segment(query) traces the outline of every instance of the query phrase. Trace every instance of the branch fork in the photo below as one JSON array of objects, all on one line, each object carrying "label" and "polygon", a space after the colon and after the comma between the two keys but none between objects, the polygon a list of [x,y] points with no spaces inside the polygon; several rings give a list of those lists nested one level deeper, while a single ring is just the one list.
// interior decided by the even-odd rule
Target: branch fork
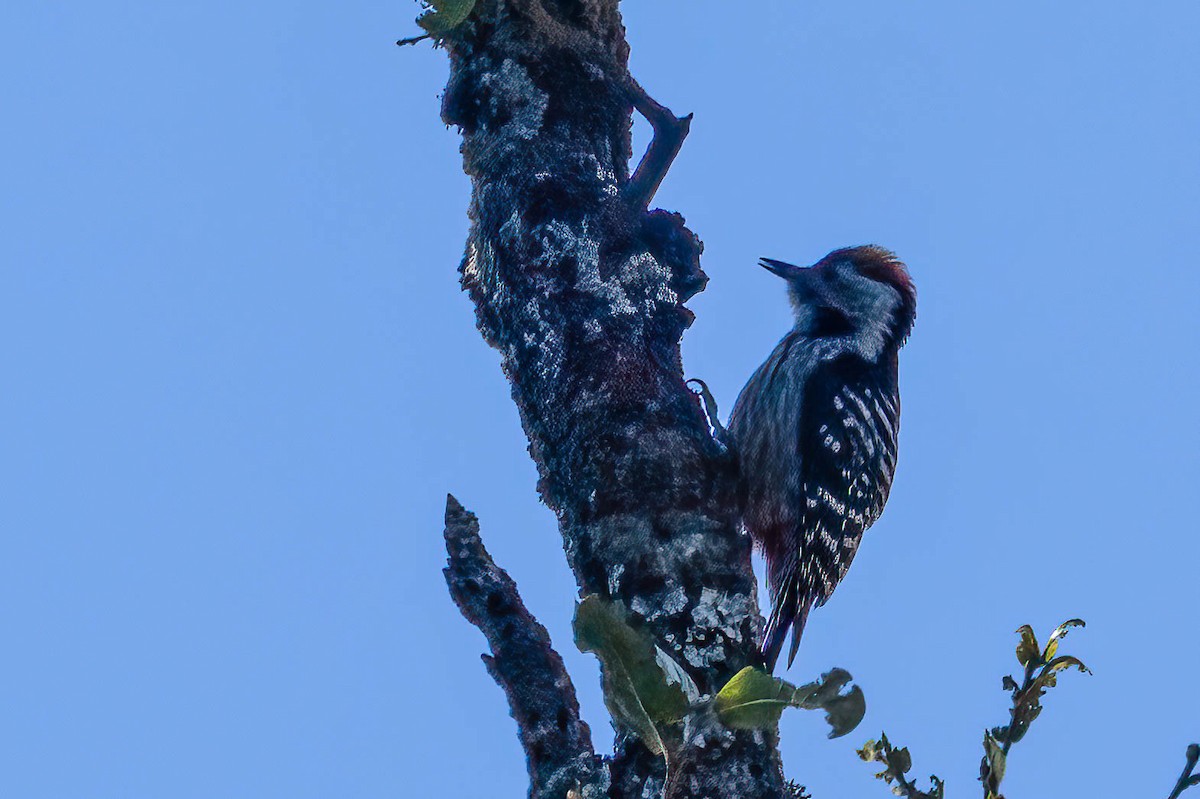
[{"label": "branch fork", "polygon": [[628,200],[644,211],[649,205],[678,154],[689,131],[693,113],[679,118],[666,107],[654,100],[632,76],[628,76],[626,93],[635,110],[649,122],[653,130],[653,139],[624,189]]}]

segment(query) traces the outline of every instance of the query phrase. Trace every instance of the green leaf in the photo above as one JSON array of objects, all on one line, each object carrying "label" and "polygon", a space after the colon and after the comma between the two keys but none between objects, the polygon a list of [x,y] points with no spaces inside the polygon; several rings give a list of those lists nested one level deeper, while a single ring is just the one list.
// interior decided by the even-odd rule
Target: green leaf
[{"label": "green leaf", "polygon": [[416,20],[418,24],[430,34],[436,36],[444,35],[456,27],[465,22],[474,8],[476,0],[428,0],[429,9]]},{"label": "green leaf", "polygon": [[738,729],[760,729],[776,726],[784,709],[790,707],[824,710],[831,729],[830,738],[840,737],[853,730],[865,714],[865,699],[860,688],[854,685],[847,694],[841,694],[841,689],[852,679],[848,672],[836,668],[825,674],[820,681],[797,687],[756,667],[746,667],[736,674],[718,693],[715,699],[715,706],[719,717],[726,726]]},{"label": "green leaf", "polygon": [[575,639],[579,650],[596,654],[603,666],[603,691],[606,704],[615,721],[636,734],[653,753],[665,756],[667,749],[660,726],[674,723],[682,719],[689,705],[681,685],[670,683],[658,661],[657,648],[648,633],[634,629],[627,621],[623,606],[619,603],[607,602],[594,594],[583,599],[577,607],[574,623]]},{"label": "green leaf", "polygon": [[1057,685],[1056,672],[1075,666],[1080,672],[1090,674],[1092,673],[1079,659],[1072,656],[1059,656],[1045,665],[1039,674],[1034,680],[1030,690],[1041,692]]},{"label": "green leaf", "polygon": [[798,705],[806,709],[823,709],[826,713],[826,720],[832,728],[828,738],[833,739],[847,734],[857,727],[865,715],[866,710],[865,697],[859,686],[852,686],[846,694],[841,693],[842,688],[849,683],[852,677],[845,669],[835,668],[822,675],[819,683],[811,683],[799,689],[798,695],[809,694]]},{"label": "green leaf", "polygon": [[1023,667],[1038,660],[1041,651],[1034,633],[1030,625],[1024,625],[1016,631],[1020,636],[1020,641],[1016,648],[1016,658]]},{"label": "green leaf", "polygon": [[1078,658],[1071,656],[1060,656],[1049,662],[1043,669],[1043,674],[1048,674],[1073,666],[1077,667],[1080,672],[1091,674],[1091,672]]},{"label": "green leaf", "polygon": [[696,702],[700,700],[700,692],[698,687],[687,672],[683,668],[671,655],[655,644],[655,659],[662,672],[668,684],[678,685],[689,703]]},{"label": "green leaf", "polygon": [[898,775],[906,774],[912,768],[911,755],[906,746],[894,751],[888,759],[889,766],[893,772]]},{"label": "green leaf", "polygon": [[1016,743],[1022,740],[1027,733],[1031,724],[1040,714],[1042,710],[1039,698],[1035,695],[1039,692],[1034,691],[1034,697],[1018,702],[1014,708],[1012,721],[1009,726],[1010,730],[1006,740],[1010,743]]},{"label": "green leaf", "polygon": [[1047,662],[1053,660],[1057,652],[1060,640],[1065,637],[1071,628],[1076,627],[1085,627],[1086,623],[1083,620],[1075,618],[1065,622],[1056,627],[1050,636],[1043,654],[1043,660]]},{"label": "green leaf", "polygon": [[724,725],[737,729],[758,729],[770,727],[777,724],[784,709],[792,705],[798,689],[786,682],[769,674],[760,668],[747,666],[730,679],[715,697],[715,706],[719,717]]},{"label": "green leaf", "polygon": [[984,738],[984,746],[986,759],[990,775],[988,779],[989,787],[997,790],[1004,777],[1006,769],[1006,756],[999,742],[989,733],[985,731]]}]

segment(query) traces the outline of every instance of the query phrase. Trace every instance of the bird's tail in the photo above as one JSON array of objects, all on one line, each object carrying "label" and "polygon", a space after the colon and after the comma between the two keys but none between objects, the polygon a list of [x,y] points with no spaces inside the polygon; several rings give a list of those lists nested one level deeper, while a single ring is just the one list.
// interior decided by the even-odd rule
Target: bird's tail
[{"label": "bird's tail", "polygon": [[790,669],[795,658],[811,604],[811,598],[801,591],[800,579],[790,570],[785,570],[780,577],[772,573],[770,582],[773,588],[772,609],[766,625],[761,649],[767,670],[773,672],[789,631],[792,633],[787,664]]}]

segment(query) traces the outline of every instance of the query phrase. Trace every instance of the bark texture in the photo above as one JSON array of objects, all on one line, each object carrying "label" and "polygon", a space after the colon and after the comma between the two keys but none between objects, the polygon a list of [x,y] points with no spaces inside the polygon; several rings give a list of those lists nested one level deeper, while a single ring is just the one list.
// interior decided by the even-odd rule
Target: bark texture
[{"label": "bark texture", "polygon": [[488,671],[506,693],[526,753],[531,785],[538,786],[537,796],[562,796],[573,788],[585,799],[601,799],[608,784],[607,774],[593,753],[589,727],[581,720],[574,688],[560,656],[552,649],[547,631],[526,609],[510,576],[493,563],[480,538],[478,520],[451,496],[447,500],[445,535],[449,564],[444,571],[452,597],[466,618],[484,633],[493,654],[482,656]]},{"label": "bark texture", "polygon": [[[479,330],[500,355],[540,474],[539,491],[559,520],[565,550],[582,594],[620,599],[689,672],[703,693],[711,694],[756,657],[759,624],[749,541],[739,530],[730,461],[712,437],[696,397],[685,388],[678,342],[693,318],[683,303],[706,285],[699,263],[701,245],[677,214],[647,210],[646,205],[687,127],[641,93],[626,71],[628,49],[615,0],[480,0],[469,21],[444,38],[452,71],[443,100],[443,119],[462,130],[464,168],[472,181],[471,230],[461,269],[462,283],[476,306]],[[669,797],[779,797],[785,790],[773,734],[732,731],[697,719]],[[635,739],[625,734],[607,765],[612,799],[663,796],[663,765]],[[649,116],[660,110],[656,144],[630,180],[631,116],[634,106]],[[540,782],[520,700],[506,685],[531,763],[531,796],[564,796],[561,783]],[[559,700],[570,709],[575,763],[592,754],[585,727],[580,728],[569,679]],[[490,633],[496,675],[503,657]],[[448,580],[462,582],[452,557]],[[542,629],[531,646],[548,649]],[[478,612],[466,614],[487,633]]]}]

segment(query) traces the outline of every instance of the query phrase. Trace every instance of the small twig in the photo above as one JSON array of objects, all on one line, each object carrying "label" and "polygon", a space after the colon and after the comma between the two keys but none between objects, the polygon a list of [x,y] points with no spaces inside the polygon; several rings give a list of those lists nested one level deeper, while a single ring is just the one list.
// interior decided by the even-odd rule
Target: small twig
[{"label": "small twig", "polygon": [[1012,703],[1008,725],[985,730],[983,741],[984,753],[980,763],[980,779],[987,799],[999,799],[1001,784],[1007,771],[1007,759],[1012,746],[1026,735],[1032,722],[1039,716],[1043,708],[1041,701],[1047,690],[1058,685],[1058,672],[1068,668],[1075,668],[1090,675],[1090,670],[1076,657],[1059,653],[1060,642],[1070,629],[1085,626],[1084,620],[1075,618],[1056,626],[1044,648],[1038,643],[1032,627],[1024,625],[1016,631],[1020,637],[1015,654],[1024,671],[1022,681],[1019,685],[1011,675],[1006,675],[1002,682],[1003,688],[1010,692]]},{"label": "small twig", "polygon": [[667,108],[651,98],[633,77],[629,76],[627,84],[628,97],[633,106],[652,126],[653,138],[627,185],[625,191],[628,198],[640,208],[647,208],[679,152],[688,133],[693,115],[678,117]]},{"label": "small twig", "polygon": [[606,785],[592,745],[589,727],[581,718],[574,688],[560,655],[552,648],[547,631],[525,607],[512,578],[494,563],[481,542],[477,518],[452,497],[447,497],[444,536],[449,557],[444,573],[451,595],[465,617],[486,636],[492,654],[482,656],[488,671],[505,692],[524,748],[531,782],[530,797],[562,797],[571,787],[579,790],[584,797],[601,795]]},{"label": "small twig", "polygon": [[426,39],[431,38],[432,34],[426,33],[421,35],[413,37],[405,38],[396,41],[396,46],[403,46],[414,45]]},{"label": "small twig", "polygon": [[[1017,724],[1017,708],[1015,704],[1010,710],[1010,723],[1007,727],[1002,744],[1002,753],[1007,756],[1013,744],[1013,731]],[[1025,673],[1023,682],[1014,698],[1023,696],[1032,686],[1034,681],[1034,674],[1036,670],[1036,663],[1032,660],[1025,668]]]},{"label": "small twig", "polygon": [[907,797],[915,797],[923,795],[918,790],[913,782],[909,781],[901,774],[896,774],[897,786],[903,791],[902,796]]},{"label": "small twig", "polygon": [[1200,784],[1200,773],[1193,773],[1200,758],[1200,744],[1192,743],[1187,748],[1185,766],[1175,786],[1168,799],[1177,799],[1186,789]]}]

